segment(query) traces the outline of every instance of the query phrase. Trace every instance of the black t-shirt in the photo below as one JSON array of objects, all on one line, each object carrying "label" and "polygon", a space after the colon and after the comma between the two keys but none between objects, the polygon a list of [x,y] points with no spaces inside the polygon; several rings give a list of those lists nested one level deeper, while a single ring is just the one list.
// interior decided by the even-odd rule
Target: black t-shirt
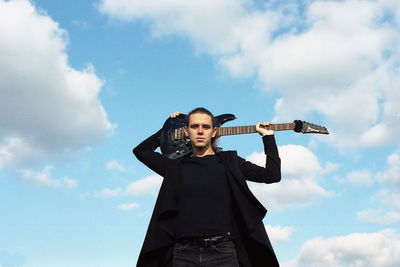
[{"label": "black t-shirt", "polygon": [[206,155],[208,156],[198,157],[193,156],[182,160],[181,176],[179,188],[179,208],[177,220],[176,235],[177,239],[185,237],[202,237],[226,234],[231,231],[231,202],[232,200],[226,173],[225,168],[218,156],[214,155]]}]

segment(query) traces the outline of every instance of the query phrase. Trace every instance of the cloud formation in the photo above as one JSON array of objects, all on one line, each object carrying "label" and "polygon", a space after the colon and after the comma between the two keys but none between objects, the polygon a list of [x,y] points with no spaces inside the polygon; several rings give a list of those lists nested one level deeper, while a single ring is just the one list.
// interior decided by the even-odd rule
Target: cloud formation
[{"label": "cloud formation", "polygon": [[396,0],[384,0],[366,1],[362,0],[326,1],[270,1],[257,5],[256,1],[231,0],[197,1],[172,0],[162,1],[150,0],[148,1],[100,0],[99,10],[110,17],[128,22],[139,20],[149,22],[154,36],[176,35],[185,38],[192,43],[196,50],[214,56],[217,62],[234,77],[257,77],[264,90],[269,91],[275,90],[281,94],[275,105],[275,120],[284,120],[312,116],[319,114],[329,127],[331,134],[326,140],[332,145],[342,147],[366,147],[381,146],[395,143],[400,135],[400,106],[396,103],[400,97],[399,53],[400,37],[400,2]]},{"label": "cloud formation", "polygon": [[288,227],[276,226],[266,225],[265,227],[268,235],[272,243],[277,243],[289,241],[291,236],[293,232],[293,228],[292,227]]},{"label": "cloud formation", "polygon": [[52,166],[45,166],[42,171],[37,171],[37,172],[31,169],[22,169],[18,171],[19,176],[24,180],[36,185],[42,186],[53,187],[60,187],[73,188],[77,186],[77,181],[73,179],[66,177],[61,179],[53,178],[51,174],[51,172],[53,168]]},{"label": "cloud formation", "polygon": [[53,20],[47,15],[37,10],[29,0],[14,0],[8,1],[0,0],[0,72],[0,111],[1,115],[0,126],[0,167],[52,157],[84,148],[97,143],[104,139],[107,133],[114,126],[107,120],[107,115],[98,97],[103,82],[95,73],[93,67],[89,66],[83,70],[77,70],[71,67],[68,62],[68,57],[65,50],[68,42],[67,33],[59,27],[58,23]]},{"label": "cloud formation", "polygon": [[383,171],[374,173],[366,171],[353,171],[347,176],[349,182],[358,185],[371,185],[373,176],[377,182],[378,180],[383,188],[374,193],[371,198],[373,204],[374,203],[378,205],[373,208],[369,208],[362,210],[357,213],[357,217],[360,221],[382,225],[388,225],[400,222],[400,197],[399,199],[400,191],[400,154],[394,153],[387,157],[387,164]]},{"label": "cloud formation", "polygon": [[382,172],[378,174],[378,178],[379,176],[381,182],[390,185],[394,186],[398,189],[400,190],[400,154],[394,153],[390,155],[389,155],[387,159],[387,165],[386,169]]},{"label": "cloud formation", "polygon": [[98,192],[94,193],[94,195],[95,197],[106,198],[119,197],[122,192],[122,188],[118,187],[119,188],[111,189],[107,188],[103,189]]},{"label": "cloud formation", "polygon": [[[274,184],[262,184],[249,182],[249,186],[251,190],[262,203],[271,210],[276,210],[309,205],[321,198],[327,197],[331,194],[319,185],[320,177],[325,174],[325,170],[321,165],[318,159],[310,150],[303,146],[294,145],[279,146],[279,151],[282,162],[282,178],[281,182]],[[265,166],[265,156],[264,152],[254,152],[246,159],[261,166]]]},{"label": "cloud formation", "polygon": [[314,238],[304,243],[298,257],[293,261],[284,265],[288,267],[319,267],[328,266],[333,267],[352,266],[356,267],[367,266],[392,267],[400,265],[400,236],[395,230],[387,229],[379,232],[369,233],[355,233],[347,235],[327,238],[320,237]]},{"label": "cloud formation", "polygon": [[135,209],[139,208],[139,204],[135,202],[131,203],[124,203],[119,205],[118,208],[119,209],[125,211],[135,210]]},{"label": "cloud formation", "polygon": [[128,169],[121,164],[121,163],[116,160],[112,160],[105,163],[105,168],[108,170],[114,170],[118,171],[123,172],[127,171]]},{"label": "cloud formation", "polygon": [[370,171],[364,170],[362,171],[353,171],[349,173],[348,173],[346,178],[349,183],[359,186],[368,186],[372,185],[374,181],[373,176]]},{"label": "cloud formation", "polygon": [[129,195],[136,196],[140,196],[148,194],[156,195],[157,194],[162,182],[163,178],[160,176],[156,174],[155,174],[140,179],[134,182],[133,182],[126,187],[126,193]]},{"label": "cloud formation", "polygon": [[372,223],[380,225],[387,225],[399,222],[400,220],[400,212],[394,211],[388,211],[386,212],[380,209],[367,209],[361,211],[357,213],[357,217],[360,221]]}]

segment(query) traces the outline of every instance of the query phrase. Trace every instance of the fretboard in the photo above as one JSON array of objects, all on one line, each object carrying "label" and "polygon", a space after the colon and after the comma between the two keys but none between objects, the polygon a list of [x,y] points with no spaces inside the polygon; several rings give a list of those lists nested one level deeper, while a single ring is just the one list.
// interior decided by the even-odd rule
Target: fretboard
[{"label": "fretboard", "polygon": [[[248,126],[240,126],[226,127],[222,127],[218,128],[218,132],[217,135],[220,136],[230,135],[247,134],[256,133],[256,126],[254,125],[250,125]],[[295,123],[282,123],[280,124],[272,124],[267,128],[266,126],[266,129],[277,131],[293,130],[295,127]]]},{"label": "fretboard", "polygon": [[[248,126],[243,126],[223,127],[219,127],[218,129],[217,136],[235,135],[256,133],[256,125],[250,125]],[[277,131],[293,130],[295,127],[295,123],[282,123],[280,124],[272,124],[266,129]],[[186,138],[184,134],[184,132],[183,128],[178,128],[173,131],[173,139],[178,140],[182,140]]]}]

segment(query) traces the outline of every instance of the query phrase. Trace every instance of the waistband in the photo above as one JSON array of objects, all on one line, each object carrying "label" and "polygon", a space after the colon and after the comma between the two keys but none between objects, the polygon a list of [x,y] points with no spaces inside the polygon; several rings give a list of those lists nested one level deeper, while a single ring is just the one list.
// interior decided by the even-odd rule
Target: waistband
[{"label": "waistband", "polygon": [[200,238],[196,237],[190,238],[182,238],[177,241],[179,244],[183,244],[183,245],[187,244],[200,247],[210,247],[212,246],[224,242],[232,240],[226,236],[210,236],[212,237]]}]

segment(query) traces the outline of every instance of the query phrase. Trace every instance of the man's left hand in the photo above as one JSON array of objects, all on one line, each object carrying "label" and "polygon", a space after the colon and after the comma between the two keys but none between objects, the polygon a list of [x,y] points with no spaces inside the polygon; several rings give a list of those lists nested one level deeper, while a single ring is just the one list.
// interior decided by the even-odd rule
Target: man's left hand
[{"label": "man's left hand", "polygon": [[274,135],[275,131],[271,130],[267,130],[269,129],[265,128],[272,124],[269,122],[260,122],[256,124],[256,130],[261,136],[270,135]]}]

